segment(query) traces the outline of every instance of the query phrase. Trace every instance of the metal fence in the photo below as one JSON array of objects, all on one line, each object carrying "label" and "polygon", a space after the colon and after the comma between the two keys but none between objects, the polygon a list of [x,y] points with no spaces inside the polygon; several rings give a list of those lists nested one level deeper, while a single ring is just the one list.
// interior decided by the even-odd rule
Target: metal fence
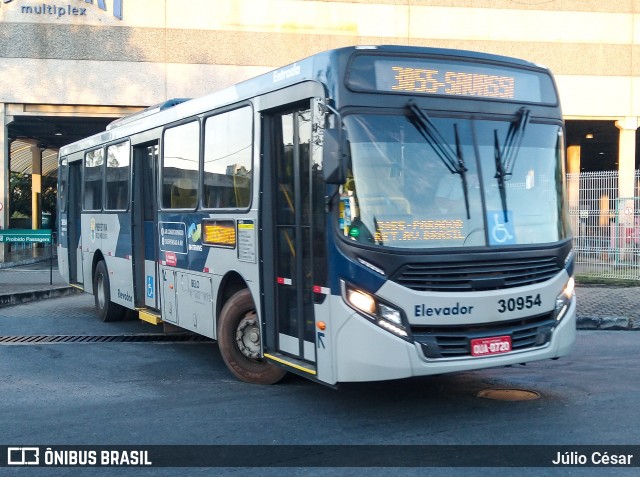
[{"label": "metal fence", "polygon": [[618,197],[618,171],[612,171],[567,174],[567,184],[571,225],[574,236],[574,250],[576,254],[576,273],[595,277],[640,280],[640,192],[638,188],[640,171],[635,171],[633,197]]}]

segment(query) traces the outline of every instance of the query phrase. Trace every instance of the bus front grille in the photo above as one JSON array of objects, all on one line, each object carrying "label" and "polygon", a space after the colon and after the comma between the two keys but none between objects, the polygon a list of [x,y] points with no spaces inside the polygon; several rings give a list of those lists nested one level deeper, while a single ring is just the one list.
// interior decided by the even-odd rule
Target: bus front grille
[{"label": "bus front grille", "polygon": [[537,258],[475,261],[455,263],[431,263],[407,264],[391,277],[392,281],[411,289],[421,291],[456,292],[504,289],[529,285],[546,281],[559,273],[562,268],[555,257],[541,257]]},{"label": "bus front grille", "polygon": [[413,326],[411,330],[415,342],[420,345],[426,358],[433,359],[471,357],[470,340],[475,339],[502,336],[510,336],[512,343],[512,351],[520,351],[540,347],[549,343],[556,321],[551,313],[528,318],[502,322],[473,325],[468,324],[456,326]]}]

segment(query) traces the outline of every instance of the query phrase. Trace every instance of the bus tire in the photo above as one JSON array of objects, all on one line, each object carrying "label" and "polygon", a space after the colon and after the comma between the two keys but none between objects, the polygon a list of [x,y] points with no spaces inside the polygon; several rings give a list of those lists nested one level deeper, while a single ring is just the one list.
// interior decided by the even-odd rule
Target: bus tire
[{"label": "bus tire", "polygon": [[93,279],[93,284],[94,298],[97,314],[101,321],[106,322],[111,322],[123,320],[125,313],[125,309],[121,305],[114,303],[110,300],[110,286],[108,270],[104,261],[100,260],[96,267]]},{"label": "bus tire", "polygon": [[242,381],[254,384],[274,384],[281,380],[286,374],[286,370],[272,363],[260,358],[261,345],[260,338],[260,325],[251,294],[247,288],[236,293],[227,301],[222,310],[219,318],[218,333],[218,343],[223,360],[231,372]]}]

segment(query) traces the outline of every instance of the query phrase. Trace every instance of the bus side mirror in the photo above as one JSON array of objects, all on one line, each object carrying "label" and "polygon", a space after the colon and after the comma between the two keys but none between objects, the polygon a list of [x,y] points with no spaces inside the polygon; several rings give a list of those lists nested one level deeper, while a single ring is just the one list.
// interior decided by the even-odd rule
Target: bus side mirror
[{"label": "bus side mirror", "polygon": [[346,179],[346,175],[345,171],[348,155],[348,147],[345,135],[343,129],[328,128],[324,131],[323,154],[323,171],[324,179],[327,184],[333,184],[340,185],[344,183]]}]

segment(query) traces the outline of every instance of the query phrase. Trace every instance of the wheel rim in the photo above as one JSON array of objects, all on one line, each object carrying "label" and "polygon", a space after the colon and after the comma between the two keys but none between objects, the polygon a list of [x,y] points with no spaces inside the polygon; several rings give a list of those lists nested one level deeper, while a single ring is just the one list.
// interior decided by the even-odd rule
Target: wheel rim
[{"label": "wheel rim", "polygon": [[251,313],[246,315],[237,326],[235,339],[237,347],[244,356],[251,359],[259,359],[261,346],[260,337],[260,330],[258,325],[257,316],[254,311]]},{"label": "wheel rim", "polygon": [[104,281],[104,277],[102,274],[98,274],[97,279],[97,292],[98,304],[100,308],[100,309],[104,309],[106,302],[105,286]]}]

